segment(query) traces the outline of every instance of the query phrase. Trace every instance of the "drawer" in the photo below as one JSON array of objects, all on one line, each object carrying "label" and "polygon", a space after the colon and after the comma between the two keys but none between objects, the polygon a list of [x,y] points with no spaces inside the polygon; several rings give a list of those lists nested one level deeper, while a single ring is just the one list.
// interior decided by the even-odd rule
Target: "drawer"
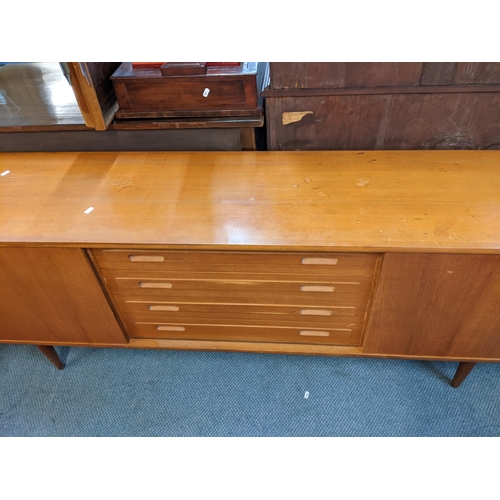
[{"label": "drawer", "polygon": [[127,325],[133,338],[156,339],[173,339],[196,340],[265,342],[298,343],[338,345],[359,345],[362,331],[362,323],[341,323],[333,325],[329,328],[309,327],[277,327],[238,325],[209,324],[201,325],[184,322],[178,323],[138,322],[128,321]]},{"label": "drawer", "polygon": [[309,305],[313,306],[366,304],[368,299],[371,285],[372,277],[360,277],[348,278],[337,281],[320,282],[304,280],[298,281],[277,281],[198,279],[189,280],[179,279],[171,279],[171,275],[167,274],[162,278],[157,272],[152,277],[146,273],[134,273],[134,277],[110,277],[106,279],[109,290],[116,296],[121,296],[132,300],[137,299],[142,300],[154,298],[171,302],[198,302],[208,303],[212,302],[223,303],[284,305]]},{"label": "drawer", "polygon": [[203,303],[182,303],[151,301],[133,301],[117,297],[119,306],[124,317],[136,321],[155,322],[185,322],[199,324],[211,323],[222,324],[241,324],[271,326],[288,326],[296,324],[305,325],[328,325],[339,322],[363,322],[366,308],[362,305],[354,306],[308,307],[261,305],[223,304]]},{"label": "drawer", "polygon": [[163,251],[119,250],[93,250],[96,259],[102,270],[113,270],[164,271],[198,273],[217,273],[247,275],[261,275],[276,274],[285,277],[291,275],[299,275],[316,276],[320,275],[335,276],[364,276],[373,274],[376,261],[378,254],[358,253],[323,253],[261,252]]}]

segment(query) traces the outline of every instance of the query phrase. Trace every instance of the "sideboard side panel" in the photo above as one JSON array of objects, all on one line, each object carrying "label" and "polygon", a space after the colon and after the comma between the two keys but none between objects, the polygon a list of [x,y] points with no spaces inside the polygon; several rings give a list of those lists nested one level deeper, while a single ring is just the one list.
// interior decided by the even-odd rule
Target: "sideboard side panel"
[{"label": "sideboard side panel", "polygon": [[6,247],[0,249],[0,316],[1,320],[0,341],[7,342],[41,342],[94,344],[126,344],[127,340],[118,324],[95,275],[82,249],[56,248],[26,248]]},{"label": "sideboard side panel", "polygon": [[385,255],[383,266],[368,325],[363,351],[367,354],[429,356],[500,359],[500,256],[486,255],[414,254],[390,253]]}]

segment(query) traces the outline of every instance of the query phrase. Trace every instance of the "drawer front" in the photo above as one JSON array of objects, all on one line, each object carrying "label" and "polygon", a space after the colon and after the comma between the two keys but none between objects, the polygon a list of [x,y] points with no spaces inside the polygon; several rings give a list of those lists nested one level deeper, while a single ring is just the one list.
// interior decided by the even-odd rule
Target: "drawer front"
[{"label": "drawer front", "polygon": [[120,296],[131,299],[136,298],[142,299],[155,297],[159,300],[182,302],[211,302],[226,303],[284,305],[309,305],[313,306],[366,304],[369,294],[372,277],[349,278],[343,281],[313,282],[304,280],[295,282],[286,281],[280,282],[269,281],[235,280],[182,280],[149,276],[143,273],[135,277],[125,277],[107,278],[108,287],[116,297]]},{"label": "drawer front", "polygon": [[137,322],[129,321],[127,326],[133,338],[201,340],[224,341],[273,342],[337,345],[359,345],[361,336],[362,325],[354,323],[340,323],[328,328],[307,326],[303,327],[265,327],[242,325],[230,325],[210,324],[200,325],[183,322],[179,323]]},{"label": "drawer front", "polygon": [[360,253],[299,252],[264,252],[104,250],[96,249],[93,253],[102,272],[107,286],[131,336],[135,338],[182,339],[222,341],[274,342],[333,345],[359,345],[378,254]]},{"label": "drawer front", "polygon": [[[194,109],[203,110],[243,108],[247,107],[245,95],[245,82],[241,79],[208,79],[197,78],[190,81],[179,82],[172,78],[166,82],[126,83],[128,102],[130,109],[139,110],[190,110]],[[256,107],[257,102],[252,102],[250,107]]]},{"label": "drawer front", "polygon": [[224,304],[204,303],[190,303],[128,300],[120,297],[118,302],[124,316],[134,321],[151,322],[183,322],[199,324],[211,323],[220,324],[243,324],[267,326],[314,325],[329,325],[340,322],[363,322],[365,311],[364,306],[346,306],[312,307],[261,305]]},{"label": "drawer front", "polygon": [[292,275],[321,276],[364,276],[373,274],[377,256],[376,254],[357,253],[300,253],[282,252],[278,253],[254,252],[215,252],[207,251],[203,252],[177,251],[136,251],[92,250],[102,270],[170,271],[174,272],[235,274],[242,275],[261,275],[276,274],[284,277]]}]

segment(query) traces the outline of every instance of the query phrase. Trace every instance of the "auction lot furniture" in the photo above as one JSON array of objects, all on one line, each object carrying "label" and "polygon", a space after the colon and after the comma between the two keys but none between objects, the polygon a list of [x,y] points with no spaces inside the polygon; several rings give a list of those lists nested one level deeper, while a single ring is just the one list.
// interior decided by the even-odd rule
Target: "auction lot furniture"
[{"label": "auction lot furniture", "polygon": [[463,361],[455,386],[477,361],[500,361],[500,151],[347,151],[343,152],[189,152],[107,153],[8,153],[0,155],[0,342],[49,346],[60,345],[232,351]]},{"label": "auction lot furniture", "polygon": [[[128,72],[128,76],[121,70],[131,63],[88,63],[68,63],[72,85],[70,86],[57,63],[29,63],[8,65],[0,69],[0,94],[5,94],[4,112],[0,119],[0,152],[125,151],[162,151],[171,150],[204,151],[233,151],[265,149],[265,137],[263,103],[259,93],[268,80],[268,63],[243,63],[238,67],[230,67],[222,71],[212,67],[202,83],[197,77],[162,77],[159,70]],[[127,96],[121,103],[128,111],[119,108],[111,77],[114,72],[122,74],[121,83],[116,84],[121,98]],[[206,87],[209,93],[203,96]],[[116,112],[122,119],[115,118]],[[204,87],[198,92],[201,83]]]},{"label": "auction lot furniture", "polygon": [[263,94],[266,100],[266,124],[269,150],[356,150],[498,149],[500,128],[498,117],[500,106],[500,63],[488,62],[431,63],[411,62],[370,63],[302,62],[272,62],[270,66],[270,84]]}]

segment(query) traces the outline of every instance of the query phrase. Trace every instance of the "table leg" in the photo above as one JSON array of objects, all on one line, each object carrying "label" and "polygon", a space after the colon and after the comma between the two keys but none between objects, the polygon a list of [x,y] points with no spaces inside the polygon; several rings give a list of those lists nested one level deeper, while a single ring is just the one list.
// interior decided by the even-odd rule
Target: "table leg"
[{"label": "table leg", "polygon": [[454,377],[450,384],[454,388],[458,388],[465,379],[476,364],[475,362],[461,362],[458,367]]},{"label": "table leg", "polygon": [[59,356],[53,346],[39,345],[37,345],[38,349],[46,356],[57,369],[62,370],[65,366],[65,365],[61,360]]}]

